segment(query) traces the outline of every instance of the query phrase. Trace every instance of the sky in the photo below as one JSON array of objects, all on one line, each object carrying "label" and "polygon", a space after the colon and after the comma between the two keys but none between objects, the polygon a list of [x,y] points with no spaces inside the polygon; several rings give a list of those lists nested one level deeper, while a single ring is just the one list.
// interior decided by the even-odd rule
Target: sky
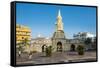
[{"label": "sky", "polygon": [[55,24],[57,20],[58,11],[60,10],[61,14],[64,27],[64,31],[66,36],[66,38],[73,38],[73,34],[75,34],[79,32],[89,32],[94,34],[95,36],[96,32],[96,8],[94,7],[87,7],[71,6],[67,6],[55,5],[39,4],[23,3],[17,3],[16,8],[16,23],[22,25],[28,26],[31,30],[32,32],[32,36],[33,38],[38,37],[36,36],[40,34],[44,37],[52,37],[54,32],[55,32]]}]

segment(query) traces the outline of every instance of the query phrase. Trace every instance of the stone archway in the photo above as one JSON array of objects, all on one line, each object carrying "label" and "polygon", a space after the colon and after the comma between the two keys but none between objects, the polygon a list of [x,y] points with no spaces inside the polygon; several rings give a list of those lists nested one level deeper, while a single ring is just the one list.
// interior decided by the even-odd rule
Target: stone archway
[{"label": "stone archway", "polygon": [[45,43],[42,47],[42,52],[45,52],[46,50],[47,45],[46,47]]},{"label": "stone archway", "polygon": [[75,45],[73,44],[71,44],[70,49],[70,51],[75,51]]},{"label": "stone archway", "polygon": [[63,43],[59,42],[57,44],[57,52],[62,52],[62,44]]}]

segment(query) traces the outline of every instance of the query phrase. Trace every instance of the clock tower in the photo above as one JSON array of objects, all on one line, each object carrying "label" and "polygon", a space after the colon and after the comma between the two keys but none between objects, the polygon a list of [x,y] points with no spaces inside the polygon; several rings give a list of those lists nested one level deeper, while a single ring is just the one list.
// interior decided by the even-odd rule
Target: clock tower
[{"label": "clock tower", "polygon": [[58,14],[55,26],[56,28],[52,38],[52,45],[54,49],[54,51],[61,52],[65,50],[66,42],[66,40],[64,32],[63,25],[62,18],[60,10],[59,9]]}]

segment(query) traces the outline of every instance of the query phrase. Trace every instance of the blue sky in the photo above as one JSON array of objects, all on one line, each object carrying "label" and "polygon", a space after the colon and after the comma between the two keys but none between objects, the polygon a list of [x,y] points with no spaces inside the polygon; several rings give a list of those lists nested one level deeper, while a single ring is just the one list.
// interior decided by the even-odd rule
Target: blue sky
[{"label": "blue sky", "polygon": [[95,34],[96,34],[96,8],[86,7],[70,6],[68,6],[64,7],[66,6],[50,5],[35,4],[25,3],[17,3],[16,10],[16,20],[17,24],[24,25],[30,27],[30,28],[32,31],[32,36],[33,38],[37,36],[38,34],[42,34],[40,35],[47,37],[52,37],[53,34],[55,30],[55,25],[58,13],[59,8],[60,9],[62,17],[62,19],[64,26],[64,31],[67,39],[68,38],[72,38],[73,36],[73,34],[80,32],[89,32]]}]

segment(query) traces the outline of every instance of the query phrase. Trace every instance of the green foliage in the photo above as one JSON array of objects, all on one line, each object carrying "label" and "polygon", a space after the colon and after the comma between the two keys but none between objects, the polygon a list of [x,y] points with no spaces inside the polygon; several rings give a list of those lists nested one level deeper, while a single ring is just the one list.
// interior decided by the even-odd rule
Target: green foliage
[{"label": "green foliage", "polygon": [[23,52],[24,50],[22,43],[18,43],[16,48],[18,53],[19,51]]},{"label": "green foliage", "polygon": [[23,52],[25,50],[24,46],[25,48],[28,44],[29,45],[27,38],[26,40],[25,38],[22,42],[18,43],[17,44],[16,48],[18,53],[19,51]]},{"label": "green foliage", "polygon": [[88,38],[83,42],[88,45],[88,44],[92,43],[92,39],[90,38]]},{"label": "green foliage", "polygon": [[52,55],[52,46],[48,46],[50,47],[46,47],[46,51],[44,52],[46,52],[46,56],[48,56],[48,57]]},{"label": "green foliage", "polygon": [[26,37],[22,42],[24,46],[25,46],[29,45],[28,40]]},{"label": "green foliage", "polygon": [[77,50],[78,54],[80,55],[84,55],[84,46],[80,45],[78,45]]}]

